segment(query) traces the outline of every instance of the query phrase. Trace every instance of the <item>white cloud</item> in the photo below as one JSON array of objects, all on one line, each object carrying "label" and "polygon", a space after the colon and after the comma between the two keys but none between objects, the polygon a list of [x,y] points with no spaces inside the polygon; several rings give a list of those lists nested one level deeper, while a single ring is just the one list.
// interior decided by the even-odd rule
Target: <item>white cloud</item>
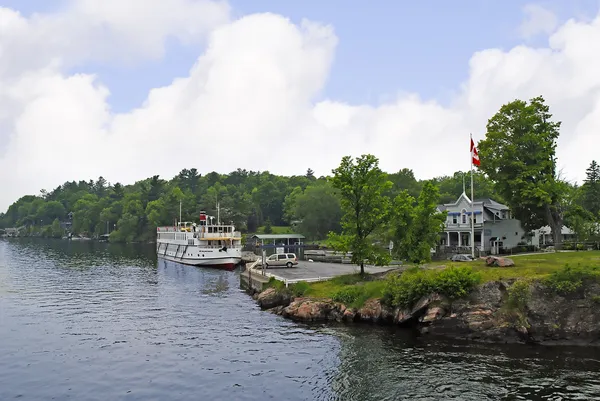
[{"label": "white cloud", "polygon": [[[162,9],[163,2],[142,2],[149,17],[140,21],[134,12],[123,12],[105,1],[101,10],[90,7],[100,2],[78,2],[60,13],[26,18],[0,8],[0,28],[6,33],[0,40],[0,136],[5,146],[0,145],[0,211],[21,195],[55,187],[67,180],[89,179],[102,175],[112,182],[128,183],[156,174],[170,178],[183,168],[197,167],[201,172],[228,172],[240,167],[286,174],[302,174],[309,166],[319,174],[329,174],[344,155],[377,154],[385,171],[396,171],[404,167],[412,168],[418,177],[425,178],[469,168],[468,136],[471,131],[476,139],[483,138],[486,122],[502,104],[517,98],[525,99],[544,94],[556,119],[564,121],[557,156],[569,179],[581,179],[588,164],[597,154],[600,121],[600,17],[589,23],[570,21],[555,30],[546,48],[516,47],[506,52],[493,48],[474,54],[470,62],[469,79],[461,85],[450,106],[420,99],[416,94],[401,94],[381,106],[351,105],[333,98],[315,103],[328,77],[337,42],[333,28],[305,21],[298,27],[283,17],[271,14],[250,15],[226,24],[228,6],[188,0],[179,0],[178,12]],[[132,60],[161,56],[165,38],[171,36],[190,41],[202,41],[209,30],[208,46],[186,77],[174,80],[170,85],[152,90],[142,106],[125,114],[111,113],[107,89],[91,75],[67,75],[64,65],[99,57],[109,61],[128,53]],[[76,45],[61,40],[79,34]],[[45,23],[61,32],[49,36]],[[98,54],[86,53],[85,48],[104,49]],[[203,15],[196,26],[191,14]],[[211,18],[201,12],[202,6],[213,13]],[[49,24],[50,19],[72,23]],[[110,26],[107,34],[96,26]],[[18,68],[5,61],[18,60]],[[46,46],[44,37],[51,36]]]},{"label": "white cloud", "polygon": [[519,29],[521,35],[525,38],[530,38],[540,34],[552,34],[558,25],[558,18],[553,12],[537,4],[529,4],[524,7],[524,11],[527,17],[523,21]]}]

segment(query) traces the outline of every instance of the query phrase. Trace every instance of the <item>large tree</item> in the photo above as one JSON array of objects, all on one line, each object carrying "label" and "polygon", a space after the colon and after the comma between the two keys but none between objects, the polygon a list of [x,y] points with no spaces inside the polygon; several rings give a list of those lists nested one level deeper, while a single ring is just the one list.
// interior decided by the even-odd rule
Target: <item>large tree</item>
[{"label": "large tree", "polygon": [[596,217],[594,218],[600,218],[600,167],[596,161],[592,161],[586,172],[586,178],[582,188],[583,192],[583,199],[584,207]]},{"label": "large tree", "polygon": [[333,170],[332,184],[339,192],[343,214],[341,223],[342,229],[342,234],[329,233],[330,244],[337,250],[347,252],[352,252],[352,263],[360,265],[361,274],[364,274],[364,263],[372,263],[378,265],[382,265],[389,262],[389,256],[385,249],[375,243],[374,234],[383,230],[390,218],[391,202],[389,198],[383,195],[392,185],[387,176],[379,167],[379,161],[375,156],[366,154],[361,156],[355,160],[349,156],[343,157],[339,167]]},{"label": "large tree", "polygon": [[403,191],[394,199],[394,217],[392,222],[393,230],[392,238],[397,246],[393,247],[397,256],[414,263],[423,263],[431,261],[431,248],[435,247],[443,230],[447,212],[438,213],[437,206],[440,197],[438,188],[432,182],[426,182],[423,187],[416,201],[407,191]]},{"label": "large tree", "polygon": [[479,153],[481,161],[481,168],[496,184],[496,188],[511,208],[514,216],[519,219],[526,230],[532,230],[548,224],[552,231],[555,246],[559,249],[561,245],[561,229],[563,224],[565,183],[560,180],[557,173],[555,151],[561,123],[553,121],[543,97],[539,96],[528,101],[516,100],[502,106],[498,112],[488,121],[486,139],[479,143]]},{"label": "large tree", "polygon": [[329,232],[340,232],[341,211],[340,200],[331,184],[323,181],[316,181],[316,183],[307,187],[304,191],[295,198],[294,211],[294,215],[301,221],[299,229],[307,238],[313,240],[320,240],[325,238]]}]

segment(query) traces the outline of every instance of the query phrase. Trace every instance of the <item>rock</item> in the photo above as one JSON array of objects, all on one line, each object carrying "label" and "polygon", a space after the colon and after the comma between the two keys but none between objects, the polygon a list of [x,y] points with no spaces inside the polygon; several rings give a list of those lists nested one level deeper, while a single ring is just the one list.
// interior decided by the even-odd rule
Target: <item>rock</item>
[{"label": "rock", "polygon": [[290,294],[286,292],[280,292],[273,288],[268,288],[268,289],[260,293],[257,298],[258,305],[263,309],[270,309],[279,306],[286,306],[290,304],[291,298]]},{"label": "rock", "polygon": [[375,322],[379,321],[382,313],[382,307],[381,303],[379,299],[370,299],[365,302],[363,307],[358,310],[358,315],[361,320],[366,321],[370,321]]},{"label": "rock", "polygon": [[515,264],[513,260],[509,258],[490,256],[489,255],[486,259],[486,265],[492,267],[508,267],[515,266]]},{"label": "rock", "polygon": [[399,325],[403,325],[407,323],[412,319],[413,319],[413,316],[410,310],[406,309],[396,309],[394,317],[393,322]]},{"label": "rock", "polygon": [[[290,303],[283,311],[283,315],[292,319],[308,322],[334,320],[341,320],[343,315],[339,312],[339,308],[333,302],[329,301],[313,300],[305,298],[297,299]],[[337,313],[331,313],[335,308]]]},{"label": "rock", "polygon": [[446,314],[446,309],[440,306],[435,306],[430,308],[429,308],[425,314],[420,320],[423,323],[430,323],[440,319]]},{"label": "rock", "polygon": [[346,308],[343,313],[343,317],[342,320],[345,321],[351,322],[355,321],[357,314],[355,310],[350,308]]}]

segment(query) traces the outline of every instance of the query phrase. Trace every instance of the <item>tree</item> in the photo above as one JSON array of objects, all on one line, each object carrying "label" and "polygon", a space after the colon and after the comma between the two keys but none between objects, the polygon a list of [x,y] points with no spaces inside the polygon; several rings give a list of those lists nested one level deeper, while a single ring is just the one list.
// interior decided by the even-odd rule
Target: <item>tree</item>
[{"label": "tree", "polygon": [[268,219],[265,222],[265,223],[263,231],[264,234],[269,234],[273,233],[272,224],[270,218],[266,218]]},{"label": "tree", "polygon": [[306,173],[305,176],[307,178],[312,181],[316,179],[314,175],[314,171],[310,168],[308,168]]},{"label": "tree", "polygon": [[350,156],[343,157],[339,167],[333,170],[332,185],[339,191],[343,215],[341,223],[342,229],[342,234],[329,233],[329,240],[334,249],[345,252],[352,251],[352,263],[360,265],[361,273],[364,276],[364,263],[368,262],[378,265],[389,263],[389,255],[384,248],[375,244],[374,234],[383,230],[385,224],[390,220],[390,199],[382,195],[392,186],[385,173],[380,170],[378,160],[374,155],[365,154],[356,159],[356,164]]},{"label": "tree", "polygon": [[432,182],[425,182],[415,206],[413,206],[414,200],[406,191],[398,196],[395,200],[395,240],[398,244],[397,255],[413,263],[425,263],[431,260],[431,250],[439,240],[439,235],[443,230],[447,212],[439,213],[437,209],[439,198],[439,190]]},{"label": "tree", "polygon": [[296,206],[297,198],[303,194],[303,191],[301,187],[297,186],[285,197],[283,205],[284,215],[284,220],[290,223],[298,218],[296,211]]},{"label": "tree", "polygon": [[340,232],[341,209],[340,200],[331,184],[327,182],[318,182],[313,185],[308,186],[301,194],[296,197],[294,207],[294,215],[301,221],[300,226],[301,233],[311,240],[318,240],[326,238],[327,234],[332,231],[338,233]]},{"label": "tree", "polygon": [[58,218],[55,218],[53,222],[50,229],[51,236],[54,238],[61,238],[63,235],[64,231],[61,227],[60,222]]},{"label": "tree", "polygon": [[524,228],[529,231],[548,224],[552,230],[555,248],[560,249],[562,241],[561,232],[563,223],[565,183],[560,180],[557,174],[555,151],[561,123],[551,121],[551,116],[542,96],[531,99],[529,103],[519,100],[503,105],[497,113],[488,121],[486,139],[479,143],[479,153],[481,161],[481,169],[496,183],[497,189],[512,210],[513,215],[520,220]]},{"label": "tree", "polygon": [[586,178],[582,187],[583,193],[583,206],[598,219],[600,216],[600,167],[594,159],[586,171]]}]

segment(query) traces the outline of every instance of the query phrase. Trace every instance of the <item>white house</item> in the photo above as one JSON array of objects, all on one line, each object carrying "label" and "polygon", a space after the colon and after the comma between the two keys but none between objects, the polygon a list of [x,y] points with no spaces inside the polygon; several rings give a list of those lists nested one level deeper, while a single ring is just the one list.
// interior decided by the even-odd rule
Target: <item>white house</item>
[{"label": "white house", "polygon": [[[449,211],[444,231],[440,236],[440,246],[454,248],[470,247],[474,240],[476,253],[482,252],[496,254],[503,248],[510,249],[523,244],[539,247],[553,243],[549,226],[543,227],[528,234],[521,225],[521,221],[513,217],[508,206],[499,203],[492,199],[477,199],[473,204],[475,238],[471,238],[471,201],[464,191],[455,202],[437,206],[439,211]],[[564,241],[572,240],[575,234],[568,228],[563,226],[562,233]]]},{"label": "white house", "polygon": [[[533,231],[529,236],[521,225],[520,220],[513,218],[508,206],[499,203],[490,198],[476,200],[473,204],[474,216],[474,238],[471,238],[471,199],[463,192],[456,202],[437,206],[440,212],[447,211],[448,213],[444,231],[440,237],[440,245],[444,247],[470,247],[474,240],[476,253],[483,252],[497,254],[501,248],[510,249],[522,244],[541,246],[552,242],[549,228],[545,227]],[[563,227],[563,240],[573,239],[573,233],[567,227]]]}]

